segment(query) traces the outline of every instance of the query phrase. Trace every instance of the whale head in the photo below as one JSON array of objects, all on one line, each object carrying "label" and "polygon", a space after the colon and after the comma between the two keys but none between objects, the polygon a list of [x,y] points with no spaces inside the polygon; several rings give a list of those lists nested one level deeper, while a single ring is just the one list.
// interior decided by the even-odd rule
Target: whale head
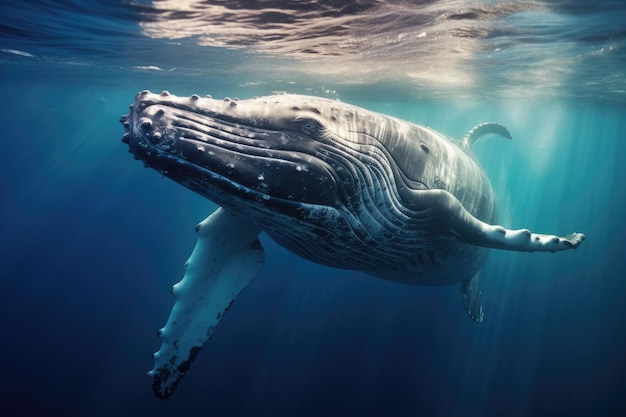
[{"label": "whale head", "polygon": [[167,93],[155,94],[145,91],[138,94],[130,112],[121,119],[126,131],[122,140],[129,145],[129,151],[149,167],[221,205],[239,211],[242,205],[272,205],[277,209],[290,211],[305,204],[338,207],[341,199],[334,170],[323,158],[325,142],[332,127],[327,125],[332,120],[322,115],[318,107],[298,105],[291,96],[275,96],[250,100],[239,100],[173,96]]}]

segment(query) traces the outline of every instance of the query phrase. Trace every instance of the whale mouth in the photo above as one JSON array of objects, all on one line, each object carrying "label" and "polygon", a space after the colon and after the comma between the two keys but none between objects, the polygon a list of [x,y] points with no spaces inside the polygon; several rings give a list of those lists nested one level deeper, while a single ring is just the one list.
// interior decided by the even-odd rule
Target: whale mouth
[{"label": "whale mouth", "polygon": [[[205,107],[185,105],[170,99],[166,96],[142,92],[137,97],[128,114],[121,117],[125,132],[122,139],[136,159],[143,161],[145,165],[221,205],[236,204],[233,197],[256,201],[283,200],[288,203],[335,205],[337,198],[336,186],[330,168],[322,161],[314,156],[310,148],[311,139],[297,131],[265,129],[254,125],[256,120],[233,116],[232,101],[210,100],[210,106]],[[191,101],[200,101],[192,96]]]}]

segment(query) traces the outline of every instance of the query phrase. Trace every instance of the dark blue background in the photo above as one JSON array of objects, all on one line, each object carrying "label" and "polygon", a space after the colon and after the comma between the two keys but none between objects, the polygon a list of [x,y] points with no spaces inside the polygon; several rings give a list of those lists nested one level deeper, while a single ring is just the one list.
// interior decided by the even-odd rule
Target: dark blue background
[{"label": "dark blue background", "polygon": [[[183,264],[195,244],[194,225],[216,207],[133,160],[120,140],[124,129],[117,121],[139,89],[168,89],[179,95],[195,93],[246,97],[270,92],[270,86],[251,88],[236,80],[133,71],[88,60],[85,66],[79,58],[22,57],[3,51],[0,66],[1,129],[0,172],[0,409],[3,415],[126,416],[286,416],[355,415],[493,416],[616,415],[626,411],[626,309],[623,301],[626,290],[625,233],[626,185],[624,178],[626,111],[614,103],[556,99],[490,102],[377,100],[364,88],[362,96],[352,86],[342,100],[424,124],[459,138],[475,123],[490,120],[506,123],[517,139],[513,142],[491,138],[480,143],[475,151],[494,183],[504,225],[552,233],[585,232],[588,238],[577,251],[553,254],[492,253],[482,273],[485,322],[477,326],[464,313],[458,287],[411,287],[378,280],[359,273],[322,268],[299,259],[262,236],[267,261],[263,273],[236,301],[170,400],[158,401],[145,374],[152,366],[151,354],[159,348],[156,330],[165,323],[173,301],[168,288],[182,276]],[[299,79],[293,88],[303,90],[307,79]],[[226,53],[222,59],[241,59]]]}]

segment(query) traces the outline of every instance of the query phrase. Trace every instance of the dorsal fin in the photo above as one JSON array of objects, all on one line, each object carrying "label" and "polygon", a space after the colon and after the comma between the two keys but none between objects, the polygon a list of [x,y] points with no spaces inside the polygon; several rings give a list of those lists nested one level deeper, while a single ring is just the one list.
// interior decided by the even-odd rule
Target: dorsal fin
[{"label": "dorsal fin", "polygon": [[497,134],[504,137],[508,139],[512,139],[511,135],[507,128],[501,125],[496,123],[486,122],[477,125],[467,132],[467,133],[462,140],[462,146],[466,149],[470,149],[478,139],[484,135],[489,134]]}]

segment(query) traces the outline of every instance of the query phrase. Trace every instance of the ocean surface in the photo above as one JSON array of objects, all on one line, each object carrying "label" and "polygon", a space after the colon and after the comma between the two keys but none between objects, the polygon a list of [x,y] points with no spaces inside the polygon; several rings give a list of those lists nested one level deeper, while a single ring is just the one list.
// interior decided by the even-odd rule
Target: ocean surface
[{"label": "ocean surface", "polygon": [[[227,1],[3,0],[0,4],[0,361],[0,414],[6,416],[454,416],[626,416],[626,139],[626,1],[439,1],[435,0],[373,1]],[[327,268],[304,261],[261,235],[267,262],[262,274],[239,296],[170,399],[157,400],[146,375],[160,342],[155,332],[164,325],[174,301],[169,288],[182,277],[184,263],[195,244],[194,226],[216,206],[134,160],[121,140],[124,130],[118,119],[142,89],[179,95],[203,94],[244,98],[282,92],[329,97],[428,126],[457,139],[479,122],[492,121],[506,125],[514,136],[513,142],[490,136],[474,148],[497,193],[501,225],[547,233],[585,232],[587,239],[577,250],[551,254],[492,251],[482,273],[484,323],[474,324],[464,311],[458,286],[423,287],[399,285],[355,272]]]}]

